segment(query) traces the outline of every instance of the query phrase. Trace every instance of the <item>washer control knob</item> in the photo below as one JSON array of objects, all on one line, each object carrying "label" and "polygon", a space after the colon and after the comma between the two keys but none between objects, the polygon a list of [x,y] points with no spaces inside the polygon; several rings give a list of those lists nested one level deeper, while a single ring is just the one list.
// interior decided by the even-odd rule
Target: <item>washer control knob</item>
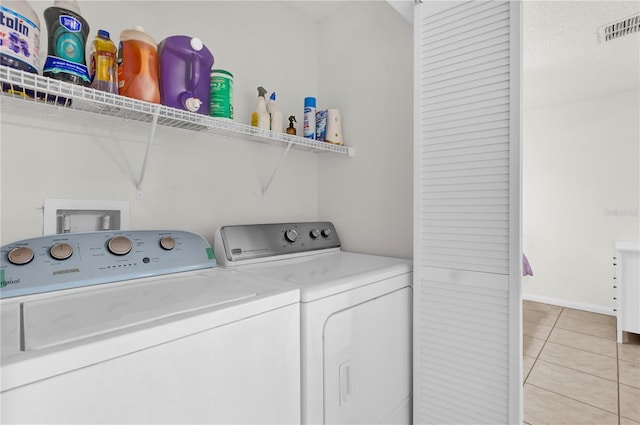
[{"label": "washer control knob", "polygon": [[34,256],[33,250],[27,247],[17,247],[8,252],[8,259],[12,264],[17,265],[24,265],[28,263],[33,260]]},{"label": "washer control knob", "polygon": [[69,258],[73,253],[73,249],[70,244],[64,243],[58,243],[50,248],[50,254],[54,259],[59,260],[65,260]]},{"label": "washer control knob", "polygon": [[312,239],[316,239],[320,237],[320,231],[316,229],[312,229],[310,232],[310,236]]},{"label": "washer control knob", "polygon": [[172,250],[174,249],[176,244],[175,240],[171,237],[162,237],[160,241],[160,246],[165,250]]},{"label": "washer control knob", "polygon": [[327,228],[326,228],[322,230],[321,233],[323,237],[328,238],[332,233],[331,229]]},{"label": "washer control knob", "polygon": [[111,253],[117,255],[125,255],[131,251],[132,247],[132,243],[127,237],[123,236],[117,236],[110,239],[108,243],[108,248]]},{"label": "washer control knob", "polygon": [[298,236],[298,234],[296,230],[292,229],[289,229],[285,231],[285,239],[290,242],[295,242]]}]

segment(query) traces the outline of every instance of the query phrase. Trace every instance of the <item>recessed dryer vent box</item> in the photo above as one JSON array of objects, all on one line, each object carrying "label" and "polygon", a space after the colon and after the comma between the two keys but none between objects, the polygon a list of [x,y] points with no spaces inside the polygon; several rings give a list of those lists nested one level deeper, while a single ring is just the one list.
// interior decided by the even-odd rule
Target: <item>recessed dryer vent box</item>
[{"label": "recessed dryer vent box", "polygon": [[43,235],[100,231],[105,230],[129,230],[129,201],[88,200],[45,199],[44,204],[44,218]]}]

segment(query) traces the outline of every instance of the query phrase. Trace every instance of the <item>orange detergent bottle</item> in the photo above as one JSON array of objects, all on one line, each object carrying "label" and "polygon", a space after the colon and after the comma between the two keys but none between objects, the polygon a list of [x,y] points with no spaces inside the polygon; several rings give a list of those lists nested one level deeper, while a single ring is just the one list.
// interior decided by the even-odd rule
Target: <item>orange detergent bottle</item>
[{"label": "orange detergent bottle", "polygon": [[135,25],[134,29],[123,30],[120,35],[120,44],[118,54],[118,91],[120,95],[154,103],[160,103],[160,96],[158,74],[158,60],[157,45],[154,39],[144,32],[144,28]]}]

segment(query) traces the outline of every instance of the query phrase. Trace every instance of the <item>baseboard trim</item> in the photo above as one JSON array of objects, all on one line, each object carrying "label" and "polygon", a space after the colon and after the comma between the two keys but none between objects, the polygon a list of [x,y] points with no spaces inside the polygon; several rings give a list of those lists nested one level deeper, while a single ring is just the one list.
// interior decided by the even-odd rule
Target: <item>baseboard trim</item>
[{"label": "baseboard trim", "polygon": [[607,315],[615,316],[616,314],[611,307],[598,306],[571,301],[549,297],[523,293],[521,297],[525,300],[555,305],[580,310],[596,313]]}]

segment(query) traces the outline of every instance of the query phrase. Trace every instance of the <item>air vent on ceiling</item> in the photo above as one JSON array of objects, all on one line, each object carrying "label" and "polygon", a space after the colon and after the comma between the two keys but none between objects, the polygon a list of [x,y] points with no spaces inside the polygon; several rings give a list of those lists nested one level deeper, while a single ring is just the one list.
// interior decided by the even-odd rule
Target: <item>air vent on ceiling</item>
[{"label": "air vent on ceiling", "polygon": [[604,26],[600,27],[598,31],[598,41],[601,43],[611,41],[627,35],[640,32],[640,14],[637,14]]}]

